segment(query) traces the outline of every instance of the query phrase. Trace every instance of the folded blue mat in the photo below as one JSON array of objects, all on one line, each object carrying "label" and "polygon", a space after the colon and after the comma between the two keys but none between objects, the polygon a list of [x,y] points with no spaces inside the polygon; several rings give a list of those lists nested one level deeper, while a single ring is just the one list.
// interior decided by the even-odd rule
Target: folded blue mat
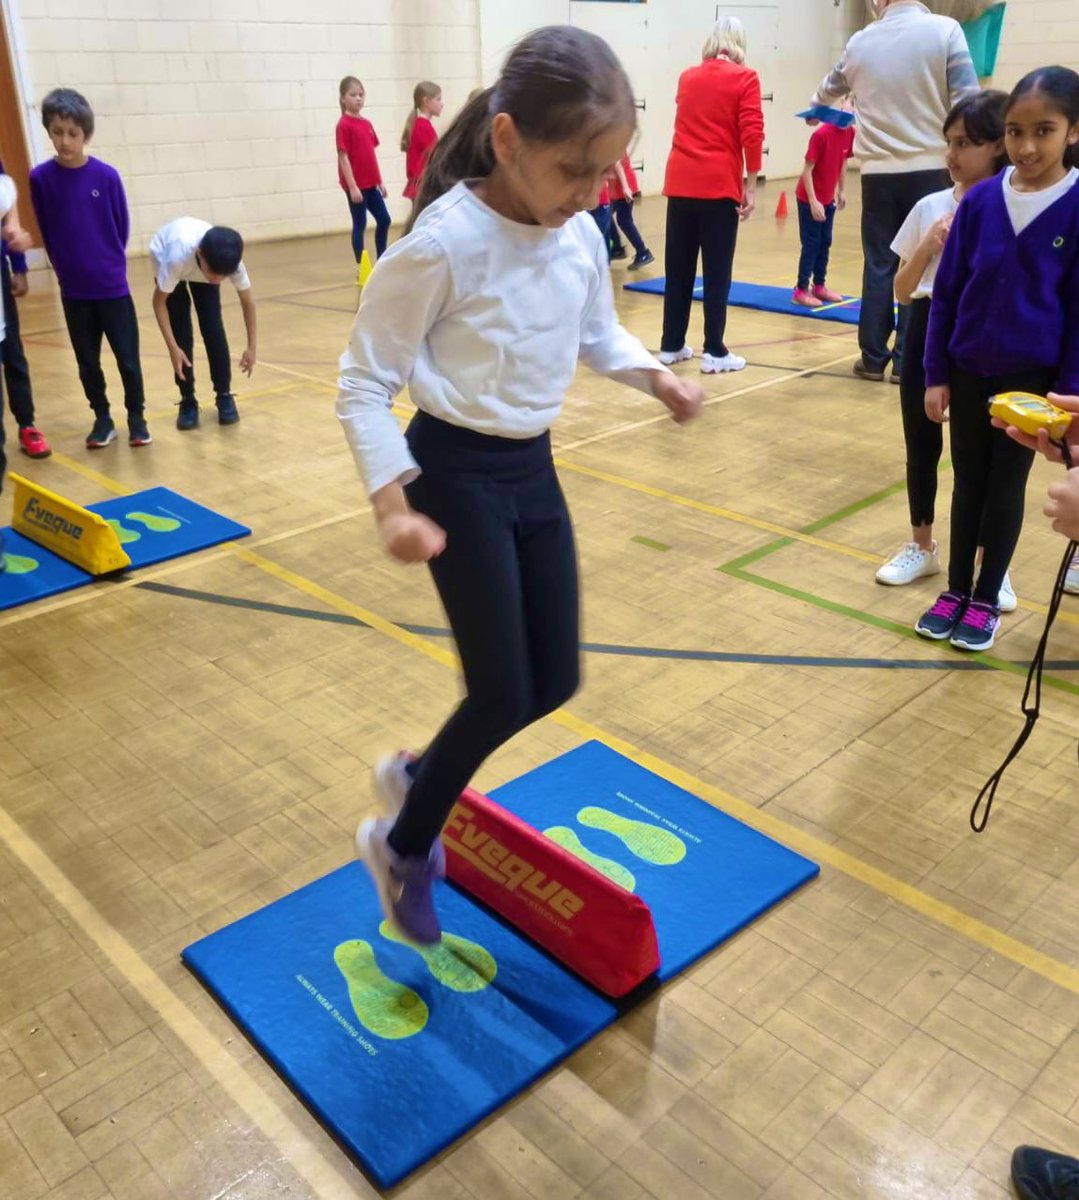
[{"label": "folded blue mat", "polygon": [[[133,570],[251,534],[251,529],[163,487],[159,487],[85,506],[113,524]],[[1,530],[5,546],[5,571],[0,574],[0,611],[88,584],[94,577],[8,528]]]},{"label": "folded blue mat", "polygon": [[[791,299],[792,288],[780,287],[734,282],[731,287],[729,303],[734,306],[743,307],[795,316],[842,322],[857,325],[859,317],[860,297],[844,297],[843,302],[812,309],[794,304]],[[637,280],[624,284],[624,290],[663,295],[665,288],[664,276],[645,280]],[[699,277],[695,280],[694,299],[703,301],[703,280]]]},{"label": "folded blue mat", "polygon": [[[450,884],[438,885],[436,899],[445,934],[441,947],[425,952],[398,942],[382,924],[376,894],[363,868],[351,863],[187,947],[182,958],[307,1105],[382,1187],[392,1186],[614,1021],[623,1007],[600,995],[499,918]],[[495,791],[493,798],[646,899],[653,912],[662,958],[661,981],[682,970],[819,872],[817,866],[595,741],[591,741]]]}]

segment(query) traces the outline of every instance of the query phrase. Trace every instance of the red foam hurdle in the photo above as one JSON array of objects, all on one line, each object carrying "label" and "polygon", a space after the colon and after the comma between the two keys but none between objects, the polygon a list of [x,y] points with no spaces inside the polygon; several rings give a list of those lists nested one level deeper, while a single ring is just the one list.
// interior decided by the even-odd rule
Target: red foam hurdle
[{"label": "red foam hurdle", "polygon": [[651,911],[644,902],[493,801],[467,788],[456,804],[443,832],[449,878],[481,900],[602,992],[613,997],[625,995],[659,968],[659,952]]}]

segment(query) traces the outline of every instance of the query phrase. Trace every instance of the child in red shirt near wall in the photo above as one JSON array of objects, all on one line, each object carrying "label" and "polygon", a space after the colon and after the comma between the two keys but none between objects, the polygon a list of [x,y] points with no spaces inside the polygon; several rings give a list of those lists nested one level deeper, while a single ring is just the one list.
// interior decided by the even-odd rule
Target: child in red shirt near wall
[{"label": "child in red shirt near wall", "polygon": [[380,142],[371,123],[360,115],[365,101],[365,90],[358,78],[347,76],[340,81],[339,96],[342,115],[336,127],[336,143],[340,184],[346,194],[352,219],[352,244],[355,260],[359,265],[364,249],[364,237],[368,210],[374,218],[376,225],[375,247],[376,259],[385,253],[391,219],[384,200],[387,193],[383,184],[375,151]]},{"label": "child in red shirt near wall", "polygon": [[431,120],[441,115],[443,104],[441,88],[436,84],[429,81],[421,81],[414,88],[413,105],[404,127],[399,148],[406,154],[406,186],[402,194],[408,199],[415,200],[422,174],[428,158],[439,138]]},{"label": "child in red shirt near wall", "polygon": [[627,268],[632,271],[654,262],[654,256],[645,243],[633,220],[633,203],[640,194],[637,178],[627,153],[615,167],[614,174],[609,182],[610,194],[613,212],[610,230],[611,260],[626,258],[625,252],[618,235],[619,228],[634,248],[635,256]]},{"label": "child in red shirt near wall", "polygon": [[826,276],[831,246],[835,213],[845,207],[844,179],[847,162],[853,151],[854,130],[823,122],[812,134],[805,156],[805,165],[796,190],[801,246],[797,283],[792,296],[793,303],[814,309],[825,303],[838,303],[843,297],[826,287]]}]

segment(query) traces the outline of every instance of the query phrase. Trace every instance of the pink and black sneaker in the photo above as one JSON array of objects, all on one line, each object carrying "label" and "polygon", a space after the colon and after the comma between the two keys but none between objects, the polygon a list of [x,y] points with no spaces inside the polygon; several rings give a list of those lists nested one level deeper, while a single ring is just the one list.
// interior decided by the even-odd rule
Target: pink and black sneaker
[{"label": "pink and black sneaker", "polygon": [[1000,622],[1000,610],[998,606],[980,600],[971,600],[967,606],[961,619],[950,638],[951,645],[957,648],[973,651],[981,651],[989,649],[994,643],[996,630]]},{"label": "pink and black sneaker", "polygon": [[914,627],[916,632],[922,636],[937,640],[949,639],[958,627],[970,602],[970,597],[953,591],[946,591],[939,596],[936,601],[919,619]]}]

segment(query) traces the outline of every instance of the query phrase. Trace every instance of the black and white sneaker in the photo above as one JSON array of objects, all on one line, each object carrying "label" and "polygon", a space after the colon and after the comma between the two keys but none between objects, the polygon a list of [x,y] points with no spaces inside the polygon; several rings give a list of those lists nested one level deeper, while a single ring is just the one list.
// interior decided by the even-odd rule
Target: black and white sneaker
[{"label": "black and white sneaker", "polygon": [[117,435],[114,423],[110,415],[99,416],[95,418],[93,427],[86,439],[86,447],[90,449],[97,449],[105,447],[116,439]]}]

